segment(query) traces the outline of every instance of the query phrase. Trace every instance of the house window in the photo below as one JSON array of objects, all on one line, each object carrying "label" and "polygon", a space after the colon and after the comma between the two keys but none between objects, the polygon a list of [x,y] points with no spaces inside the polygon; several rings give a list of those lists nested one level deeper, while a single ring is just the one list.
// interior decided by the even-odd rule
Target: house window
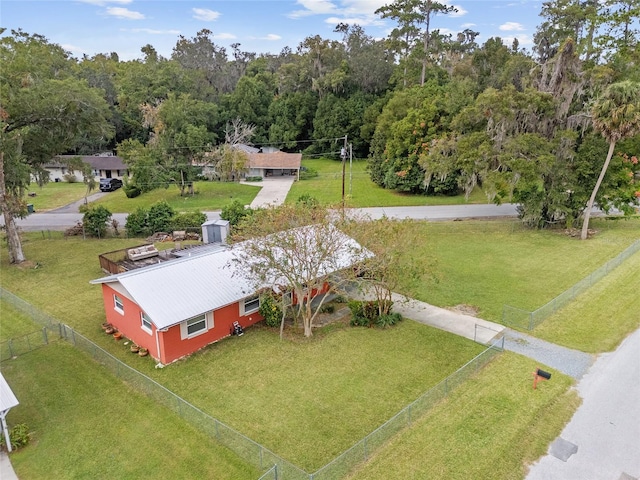
[{"label": "house window", "polygon": [[152,333],[152,323],[150,319],[145,313],[141,313],[141,328],[149,333]]},{"label": "house window", "polygon": [[119,296],[114,294],[114,309],[119,312],[119,313],[124,314],[124,305],[122,300]]},{"label": "house window", "polygon": [[260,300],[258,295],[257,295],[244,299],[243,306],[243,310],[242,314],[245,315],[258,311],[260,304]]}]

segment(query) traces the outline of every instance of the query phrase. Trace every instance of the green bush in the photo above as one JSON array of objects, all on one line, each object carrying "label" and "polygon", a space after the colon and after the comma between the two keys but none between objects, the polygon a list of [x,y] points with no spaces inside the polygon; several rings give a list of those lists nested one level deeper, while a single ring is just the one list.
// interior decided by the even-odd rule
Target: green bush
[{"label": "green bush", "polygon": [[325,304],[320,308],[319,313],[327,313],[329,314],[334,313],[335,309],[335,306],[332,304]]},{"label": "green bush", "polygon": [[263,177],[261,176],[249,176],[245,178],[245,181],[250,182],[259,182],[263,180]]},{"label": "green bush", "polygon": [[87,234],[93,236],[104,237],[106,233],[107,223],[111,218],[112,214],[107,208],[101,205],[88,208],[83,217],[83,223]]},{"label": "green bush", "polygon": [[204,213],[197,211],[193,212],[185,212],[176,214],[173,218],[172,225],[172,230],[186,230],[189,228],[199,227],[207,221],[207,217]]},{"label": "green bush", "polygon": [[149,235],[147,223],[148,215],[149,213],[147,208],[139,207],[127,216],[125,227],[128,237],[141,237]]},{"label": "green bush", "polygon": [[147,223],[148,231],[152,234],[156,232],[167,232],[171,231],[173,218],[176,215],[174,210],[166,201],[162,201],[151,205],[147,219]]},{"label": "green bush", "polygon": [[139,196],[142,192],[140,188],[134,183],[131,183],[125,178],[122,188],[127,198],[135,198]]},{"label": "green bush", "polygon": [[309,167],[307,167],[303,170],[301,169],[299,176],[300,180],[305,180],[317,177],[318,176],[318,172],[314,169]]},{"label": "green bush", "polygon": [[[16,450],[28,444],[30,440],[30,436],[29,429],[27,425],[23,423],[16,425],[9,430],[9,435],[12,449]],[[0,447],[6,450],[6,442],[4,434],[0,434]]]},{"label": "green bush", "polygon": [[307,193],[299,196],[296,203],[304,205],[308,207],[315,207],[319,205],[319,203],[318,199],[311,195]]},{"label": "green bush", "polygon": [[266,294],[261,297],[260,302],[259,313],[264,317],[266,325],[270,327],[278,327],[282,320],[282,310],[277,299],[271,294]]},{"label": "green bush", "polygon": [[[376,299],[375,301],[349,301],[348,306],[352,315],[350,323],[351,326],[365,326],[369,327],[376,326],[382,328],[395,325],[402,320],[402,316],[398,313],[390,313],[383,315],[379,315],[379,303]],[[390,305],[389,310],[390,312],[391,307]]]},{"label": "green bush", "polygon": [[400,322],[403,318],[400,314],[396,312],[378,316],[375,322],[376,326],[381,328],[385,328],[391,326],[393,326]]},{"label": "green bush", "polygon": [[248,215],[250,215],[254,212],[251,209],[245,208],[244,204],[238,200],[234,200],[233,202],[229,204],[222,208],[220,215],[221,219],[229,221],[231,225],[238,225],[241,220]]},{"label": "green bush", "polygon": [[79,181],[74,173],[67,173],[63,175],[63,180],[68,183],[76,183]]}]

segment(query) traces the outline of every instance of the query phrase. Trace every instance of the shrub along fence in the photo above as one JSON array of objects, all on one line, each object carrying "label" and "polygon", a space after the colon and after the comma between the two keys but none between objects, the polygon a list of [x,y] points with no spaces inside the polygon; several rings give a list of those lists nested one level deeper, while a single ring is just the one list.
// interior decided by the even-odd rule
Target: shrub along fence
[{"label": "shrub along fence", "polygon": [[507,305],[503,305],[502,323],[508,325],[527,330],[531,330],[541,323],[558,310],[566,305],[577,296],[584,292],[607,275],[627,259],[640,250],[640,239],[636,241],[615,257],[603,265],[586,277],[556,297],[546,304],[533,311],[526,310]]},{"label": "shrub along fence", "polygon": [[[209,415],[155,381],[121,361],[70,327],[39,311],[23,300],[0,287],[0,297],[31,317],[43,326],[43,330],[29,335],[28,346],[20,350],[20,354],[48,344],[52,338],[63,339],[91,355],[93,359],[105,366],[119,378],[173,411],[189,423],[205,432],[236,453],[244,460],[266,471],[261,478],[265,479],[322,480],[343,478],[358,464],[365,461],[390,438],[425,413],[458,386],[475,374],[499,352],[503,350],[504,338],[494,341],[487,349],[408,405],[386,422],[335,459],[314,473],[309,473],[287,461],[263,446]],[[17,349],[15,339],[4,343],[12,342],[12,348]],[[38,342],[30,335],[38,335]],[[7,344],[3,349],[10,349]]]}]

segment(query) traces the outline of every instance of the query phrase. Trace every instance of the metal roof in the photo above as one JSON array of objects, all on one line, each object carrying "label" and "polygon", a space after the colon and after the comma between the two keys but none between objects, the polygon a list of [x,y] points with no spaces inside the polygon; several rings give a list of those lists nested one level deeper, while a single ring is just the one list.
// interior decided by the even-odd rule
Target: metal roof
[{"label": "metal roof", "polygon": [[19,403],[13,392],[4,378],[0,371],[0,412],[5,412],[14,407],[18,405]]},{"label": "metal roof", "polygon": [[[151,266],[118,274],[91,281],[92,285],[119,282],[133,301],[137,303],[159,329],[166,328],[198,315],[235,303],[253,294],[256,290],[256,282],[246,278],[244,271],[236,267],[238,258],[242,258],[245,254],[244,248],[252,241],[246,241],[229,248],[204,252]],[[330,229],[342,236],[341,248],[336,253],[335,257],[319,270],[330,274],[373,254],[361,248],[356,241],[331,226]],[[315,236],[308,234],[317,227],[313,226],[295,229],[311,245]],[[257,287],[275,286],[282,283],[282,279],[274,278]],[[360,249],[361,255],[354,255],[355,247]],[[281,232],[269,237],[276,237],[287,232]]]}]

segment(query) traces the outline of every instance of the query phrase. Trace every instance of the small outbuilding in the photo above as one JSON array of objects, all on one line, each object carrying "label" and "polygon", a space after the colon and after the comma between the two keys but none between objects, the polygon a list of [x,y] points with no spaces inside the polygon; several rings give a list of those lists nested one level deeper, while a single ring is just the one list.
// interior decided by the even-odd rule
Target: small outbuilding
[{"label": "small outbuilding", "polygon": [[19,403],[16,397],[0,371],[0,421],[2,428],[8,451],[12,452],[11,442],[6,420],[6,416],[10,409],[18,405]]}]

